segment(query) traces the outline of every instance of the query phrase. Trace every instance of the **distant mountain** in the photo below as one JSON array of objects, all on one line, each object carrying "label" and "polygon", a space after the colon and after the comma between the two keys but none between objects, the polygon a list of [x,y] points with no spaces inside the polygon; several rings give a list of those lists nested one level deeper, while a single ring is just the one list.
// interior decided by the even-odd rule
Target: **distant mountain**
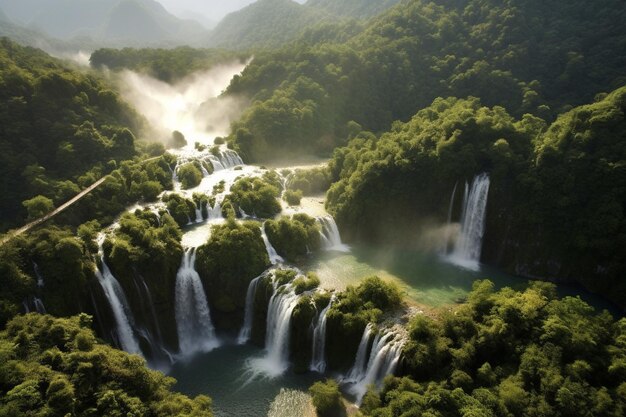
[{"label": "distant mountain", "polygon": [[224,18],[211,33],[208,46],[241,49],[252,47],[275,47],[295,39],[305,28],[323,21],[332,21],[337,19],[333,16],[321,10],[299,4],[291,0],[260,0],[236,12],[231,13]]},{"label": "distant mountain", "polygon": [[321,0],[308,0],[305,4],[306,6],[322,10],[335,15],[356,18],[368,18],[379,14],[400,2],[401,0]]},{"label": "distant mountain", "polygon": [[96,44],[113,46],[130,45],[155,45],[194,44],[195,39],[199,42],[207,36],[205,30],[197,21],[180,19],[170,14],[159,2],[152,0],[19,0],[0,0],[0,6],[8,17],[16,23],[63,40],[77,39],[92,39]]}]

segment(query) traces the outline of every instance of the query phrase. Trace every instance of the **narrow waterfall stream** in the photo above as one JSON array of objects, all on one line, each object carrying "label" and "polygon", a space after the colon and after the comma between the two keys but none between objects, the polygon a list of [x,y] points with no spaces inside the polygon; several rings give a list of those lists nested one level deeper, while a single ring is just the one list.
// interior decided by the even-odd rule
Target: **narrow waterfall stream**
[{"label": "narrow waterfall stream", "polygon": [[289,355],[290,329],[292,313],[298,301],[298,297],[292,288],[291,284],[281,285],[275,280],[273,283],[274,287],[274,291],[268,306],[268,313],[266,326],[265,353],[263,357],[250,359],[248,363],[249,369],[251,376],[251,380],[259,376],[265,376],[271,378],[275,378],[283,374],[289,368]]},{"label": "narrow waterfall stream", "polygon": [[116,334],[121,348],[127,352],[143,355],[132,327],[134,320],[123,289],[120,284],[111,272],[105,261],[103,253],[101,255],[101,267],[95,273],[107,299],[111,308],[116,324]]},{"label": "narrow waterfall stream", "polygon": [[176,277],[175,304],[176,321],[181,355],[187,356],[200,351],[210,351],[219,345],[211,319],[210,312],[205,292],[200,277],[195,268],[196,251],[194,247],[184,252],[182,263]]},{"label": "narrow waterfall stream", "polygon": [[329,250],[341,252],[347,252],[350,250],[348,246],[343,243],[336,223],[333,217],[329,215],[326,216],[318,217],[317,220],[320,223],[322,231],[320,232],[324,250]]},{"label": "narrow waterfall stream", "polygon": [[318,321],[314,329],[313,334],[312,361],[311,359],[310,370],[315,371],[320,373],[324,373],[326,368],[326,358],[325,354],[327,314],[328,310],[331,308],[336,296],[333,295],[330,300],[328,305],[322,310],[318,318]]},{"label": "narrow waterfall stream", "polygon": [[348,391],[356,397],[357,403],[360,403],[369,386],[373,384],[379,388],[384,378],[394,372],[401,356],[403,344],[400,340],[396,340],[398,335],[391,331],[378,330],[368,354],[369,341],[374,330],[374,326],[369,323],[365,330],[359,346],[354,366],[343,380],[344,383],[348,384]]},{"label": "narrow waterfall stream", "polygon": [[482,248],[482,241],[485,229],[485,224],[486,212],[490,182],[488,174],[484,173],[476,176],[473,181],[470,190],[466,183],[461,221],[461,231],[453,250],[449,257],[450,261],[460,266],[473,270],[478,270]]},{"label": "narrow waterfall stream", "polygon": [[252,327],[254,316],[254,301],[259,280],[264,276],[262,275],[257,277],[251,281],[248,287],[246,297],[246,301],[244,315],[244,322],[237,339],[238,344],[243,344],[247,343],[250,337],[252,331]]},{"label": "narrow waterfall stream", "polygon": [[274,265],[284,262],[284,259],[277,253],[275,249],[271,244],[269,240],[265,231],[265,222],[260,228],[262,233],[262,237],[267,251],[270,262]]}]

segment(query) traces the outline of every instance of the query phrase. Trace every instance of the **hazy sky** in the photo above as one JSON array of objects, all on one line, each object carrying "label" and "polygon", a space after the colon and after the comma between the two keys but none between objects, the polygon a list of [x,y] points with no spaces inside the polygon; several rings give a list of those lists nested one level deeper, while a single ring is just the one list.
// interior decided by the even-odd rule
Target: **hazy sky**
[{"label": "hazy sky", "polygon": [[[219,21],[223,17],[229,13],[240,9],[257,0],[156,0],[161,3],[171,12],[180,16],[191,17],[194,15],[187,12],[200,13],[205,17],[215,22]],[[303,4],[306,0],[295,0]]]}]

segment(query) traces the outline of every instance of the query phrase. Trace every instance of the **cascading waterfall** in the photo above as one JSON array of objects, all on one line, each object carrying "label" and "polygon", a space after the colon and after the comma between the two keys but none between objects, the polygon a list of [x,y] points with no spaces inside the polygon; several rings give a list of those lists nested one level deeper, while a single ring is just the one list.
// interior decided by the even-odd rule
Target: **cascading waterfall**
[{"label": "cascading waterfall", "polygon": [[260,227],[262,234],[262,238],[265,245],[270,262],[274,265],[284,262],[284,259],[279,255],[277,253],[275,249],[271,244],[268,238],[264,228],[264,224]]},{"label": "cascading waterfall", "polygon": [[253,322],[254,314],[254,301],[259,280],[264,276],[262,275],[257,277],[251,281],[248,287],[244,314],[244,322],[238,336],[238,344],[245,344],[249,339],[251,334]]},{"label": "cascading waterfall", "polygon": [[374,330],[374,326],[370,323],[364,328],[364,332],[360,341],[355,359],[355,363],[346,376],[344,380],[348,382],[355,382],[359,380],[364,374],[366,370],[368,348],[370,339],[372,334]]},{"label": "cascading waterfall", "polygon": [[43,276],[37,263],[35,262],[33,262],[33,267],[37,280],[37,286],[40,288],[42,288],[45,284]]},{"label": "cascading waterfall", "polygon": [[289,357],[290,325],[293,311],[298,301],[298,298],[290,284],[280,286],[274,280],[274,292],[269,302],[266,329],[266,334],[265,347],[266,353],[263,357],[250,360],[248,365],[254,376],[261,374],[271,378],[279,376],[285,372],[289,365]]},{"label": "cascading waterfall", "polygon": [[[403,343],[396,339],[396,335],[392,332],[383,333],[379,332],[374,339],[369,355],[367,366],[364,366],[365,354],[359,358],[359,352],[357,353],[357,360],[350,375],[344,381],[350,383],[349,391],[356,396],[358,404],[360,402],[367,390],[368,386],[373,384],[379,387],[386,376],[395,372],[402,351]],[[367,327],[363,337],[369,339],[370,333],[369,335]],[[365,345],[367,348],[367,341]]]},{"label": "cascading waterfall", "polygon": [[452,262],[464,267],[475,270],[479,269],[479,264],[482,247],[482,239],[484,234],[486,211],[490,181],[488,174],[484,173],[476,176],[473,181],[470,191],[466,184],[466,187],[461,222],[461,231],[450,258]]},{"label": "cascading waterfall", "polygon": [[325,348],[326,336],[327,313],[331,307],[336,297],[333,295],[330,300],[328,305],[323,309],[319,316],[317,324],[314,329],[313,334],[313,341],[312,358],[310,366],[310,370],[319,372],[320,373],[324,373],[326,366]]},{"label": "cascading waterfall", "polygon": [[333,217],[329,215],[326,216],[318,217],[317,220],[321,226],[321,230],[320,232],[324,250],[331,250],[345,252],[349,251],[349,247],[342,243],[339,231],[335,221]]},{"label": "cascading waterfall", "polygon": [[224,149],[221,153],[219,158],[222,164],[226,168],[231,168],[239,165],[243,165],[243,161],[236,151],[228,149]]},{"label": "cascading waterfall", "polygon": [[208,221],[212,220],[221,219],[222,217],[221,202],[216,200],[213,207],[212,208],[208,207],[207,206]]},{"label": "cascading waterfall", "polygon": [[35,310],[40,314],[46,314],[46,310],[43,303],[41,299],[37,297],[34,297],[33,300],[33,305],[35,306]]},{"label": "cascading waterfall", "polygon": [[202,214],[202,203],[199,201],[197,204],[195,211],[195,221],[196,223],[200,223],[204,221]]},{"label": "cascading waterfall", "polygon": [[180,349],[181,354],[188,355],[200,351],[209,351],[219,345],[211,319],[208,303],[200,277],[195,268],[196,250],[192,248],[187,250],[183,256],[182,264],[177,274],[175,290],[175,312]]},{"label": "cascading waterfall", "polygon": [[142,354],[139,344],[132,327],[134,320],[123,289],[115,277],[114,277],[106,263],[100,241],[101,269],[96,270],[95,273],[109,303],[116,323],[116,335],[122,349],[128,353]]}]

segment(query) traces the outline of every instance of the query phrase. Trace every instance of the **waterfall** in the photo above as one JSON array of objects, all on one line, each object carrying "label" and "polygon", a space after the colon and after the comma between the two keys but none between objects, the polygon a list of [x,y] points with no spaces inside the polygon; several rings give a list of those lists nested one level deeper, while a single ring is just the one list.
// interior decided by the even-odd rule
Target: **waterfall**
[{"label": "waterfall", "polygon": [[373,343],[366,371],[360,380],[349,388],[349,391],[357,397],[357,402],[360,403],[368,388],[372,384],[379,388],[386,376],[392,374],[395,370],[399,361],[403,345],[401,342],[393,340],[394,334],[390,332],[381,337],[378,337]]},{"label": "waterfall", "polygon": [[263,241],[265,245],[270,262],[274,265],[284,262],[284,259],[279,255],[277,253],[275,249],[271,244],[271,243],[268,238],[264,228],[264,224],[259,228],[261,229]]},{"label": "waterfall", "polygon": [[203,177],[208,177],[210,174],[204,165],[203,161],[199,161],[200,163],[201,170],[203,175]]},{"label": "waterfall", "polygon": [[199,201],[198,200],[197,206],[195,210],[195,221],[196,223],[200,223],[204,221],[202,214],[202,203]]},{"label": "waterfall", "polygon": [[33,303],[38,314],[46,314],[46,310],[43,303],[41,299],[37,297],[34,297],[33,299]]},{"label": "waterfall", "polygon": [[321,236],[323,245],[322,245],[325,250],[329,250],[345,252],[349,252],[349,247],[342,243],[339,231],[335,221],[333,217],[329,215],[321,217],[318,217],[317,220],[321,226]]},{"label": "waterfall", "polygon": [[313,334],[313,341],[312,358],[310,366],[310,371],[316,371],[323,374],[326,368],[325,352],[327,313],[331,307],[334,300],[335,300],[335,296],[333,295],[330,300],[328,306],[323,309],[319,316],[317,324],[314,329]]},{"label": "waterfall", "polygon": [[101,269],[96,270],[95,273],[109,303],[116,323],[116,334],[122,349],[128,353],[142,354],[139,345],[132,328],[132,324],[134,320],[123,289],[111,272],[105,261],[102,249],[100,249],[101,259]]},{"label": "waterfall", "polygon": [[211,319],[207,300],[200,277],[195,268],[196,252],[195,248],[187,250],[184,254],[181,266],[177,274],[175,290],[175,312],[180,349],[183,356],[199,351],[207,351],[211,350],[219,345]]},{"label": "waterfall", "polygon": [[40,288],[42,288],[45,284],[43,276],[37,263],[35,262],[33,262],[33,267],[37,280],[37,286]]},{"label": "waterfall", "polygon": [[366,326],[359,345],[355,359],[355,363],[348,373],[344,379],[349,382],[354,382],[358,381],[362,377],[366,370],[367,352],[368,354],[369,341],[374,330],[374,326],[369,322],[367,326]]},{"label": "waterfall", "polygon": [[235,151],[227,149],[220,153],[219,159],[222,165],[226,168],[231,168],[239,165],[243,165],[243,161],[239,155]]},{"label": "waterfall", "polygon": [[358,349],[355,364],[343,381],[351,385],[348,390],[357,397],[357,402],[360,402],[367,390],[368,386],[373,384],[379,388],[385,376],[392,374],[395,370],[399,361],[402,352],[403,344],[402,340],[397,340],[396,334],[390,331],[384,334],[380,330],[375,337],[368,356],[367,351],[368,343],[374,328],[370,323],[365,330]]},{"label": "waterfall", "polygon": [[[162,344],[163,340],[158,319],[154,308],[154,304],[149,287],[147,285],[143,276],[139,275],[139,286],[136,281],[136,283],[144,308],[147,307],[150,312],[153,324],[159,343]],[[147,300],[147,302],[143,302],[144,296]]]},{"label": "waterfall", "polygon": [[263,357],[250,360],[248,365],[254,376],[261,374],[271,378],[279,376],[285,372],[289,365],[289,357],[290,325],[293,311],[298,301],[298,298],[290,284],[279,286],[274,280],[274,292],[269,302],[266,327],[265,354]]},{"label": "waterfall", "polygon": [[467,268],[478,270],[482,247],[482,239],[484,234],[486,211],[490,182],[488,174],[484,173],[475,177],[472,183],[471,189],[466,185],[462,215],[461,220],[461,232],[450,258],[452,262]]},{"label": "waterfall", "polygon": [[253,322],[254,314],[254,302],[257,288],[259,280],[264,276],[262,275],[257,277],[251,281],[248,287],[246,298],[245,310],[244,315],[244,322],[238,336],[238,344],[245,344],[249,339],[251,334]]},{"label": "waterfall", "polygon": [[208,216],[208,220],[213,220],[220,219],[224,216],[222,216],[221,203],[216,200],[213,207],[211,208],[207,207]]}]

